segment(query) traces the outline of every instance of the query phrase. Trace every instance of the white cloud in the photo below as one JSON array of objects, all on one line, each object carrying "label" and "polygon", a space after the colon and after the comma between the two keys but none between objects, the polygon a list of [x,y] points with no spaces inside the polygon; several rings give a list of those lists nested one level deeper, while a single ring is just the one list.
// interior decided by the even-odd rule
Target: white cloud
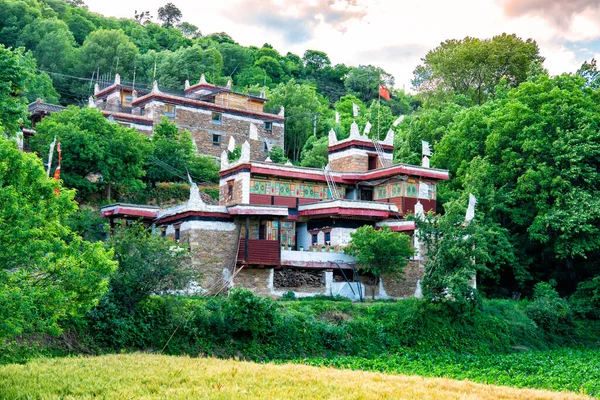
[{"label": "white cloud", "polygon": [[[185,20],[197,25],[203,33],[226,32],[243,45],[261,46],[265,42],[271,44],[283,54],[290,51],[300,55],[308,48],[326,51],[334,63],[345,63],[349,65],[370,64],[380,66],[396,77],[396,87],[409,86],[413,70],[428,51],[447,39],[461,39],[467,36],[486,38],[503,33],[514,33],[524,39],[532,38],[538,42],[542,56],[546,57],[545,67],[553,74],[576,71],[585,54],[565,47],[565,41],[588,41],[600,38],[600,10],[596,0],[569,0],[570,7],[564,8],[562,0],[434,0],[426,1],[372,0],[260,0],[180,1],[174,2],[182,11]],[[90,9],[108,15],[131,17],[134,10],[150,10],[153,16],[165,0],[131,0],[124,6],[121,0],[87,0]]]}]

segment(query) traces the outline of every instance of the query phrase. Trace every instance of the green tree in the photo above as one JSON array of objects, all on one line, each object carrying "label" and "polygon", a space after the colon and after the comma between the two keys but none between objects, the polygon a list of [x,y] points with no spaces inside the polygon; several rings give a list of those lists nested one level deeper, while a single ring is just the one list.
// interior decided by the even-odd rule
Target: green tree
[{"label": "green tree", "polygon": [[79,50],[77,60],[79,66],[78,69],[79,76],[91,76],[93,71],[99,70],[102,73],[115,73],[118,60],[118,71],[122,77],[126,77],[130,78],[133,72],[134,62],[139,52],[137,48],[125,34],[122,30],[113,30],[99,29],[89,34]]},{"label": "green tree", "polygon": [[292,79],[286,83],[278,85],[269,95],[268,107],[278,110],[280,106],[284,106],[286,114],[285,147],[287,152],[286,156],[293,161],[298,161],[303,145],[309,136],[313,134],[313,128],[315,120],[326,106],[321,103],[317,95],[314,87],[304,84],[298,84]]},{"label": "green tree", "polygon": [[305,67],[307,75],[311,75],[317,71],[331,65],[331,61],[325,52],[314,50],[306,50],[304,54],[302,59]]},{"label": "green tree", "polygon": [[163,27],[172,27],[176,25],[182,18],[182,14],[180,10],[172,3],[167,3],[166,5],[158,9],[158,19],[163,22]]},{"label": "green tree", "polygon": [[[200,181],[218,182],[218,167],[215,161],[209,157],[197,154],[189,132],[187,131],[180,131],[175,123],[163,116],[162,122],[156,125],[152,139],[152,151],[148,157],[146,169],[146,179],[152,183],[160,182],[183,181],[187,181],[186,174],[186,170],[188,170],[193,179]],[[177,175],[174,175],[173,170],[177,171]]]},{"label": "green tree", "polygon": [[394,80],[393,76],[385,71],[381,68],[370,65],[361,65],[358,67],[351,67],[349,70],[345,79],[345,86],[349,94],[353,94],[360,98],[364,102],[369,102],[374,99],[377,99],[379,95],[379,85],[381,84],[390,89],[394,87]]},{"label": "green tree", "polygon": [[14,47],[18,45],[19,36],[23,29],[40,17],[41,13],[39,3],[21,0],[5,0],[0,2],[0,43],[8,47]]},{"label": "green tree", "polygon": [[382,275],[388,275],[394,278],[400,277],[403,273],[403,269],[408,264],[408,259],[414,255],[414,250],[412,247],[410,238],[408,235],[391,231],[389,227],[385,226],[377,230],[372,226],[366,225],[359,228],[353,233],[350,234],[351,238],[349,245],[344,248],[344,253],[355,257],[358,266],[361,271],[372,274],[379,278]]},{"label": "green tree", "polygon": [[494,91],[501,79],[505,79],[508,85],[514,87],[525,81],[532,64],[543,62],[544,58],[539,55],[539,49],[535,41],[531,39],[524,41],[514,34],[508,35],[504,33],[489,39],[480,39],[468,37],[462,40],[448,40],[443,42],[436,48],[428,52],[423,61],[414,71],[413,85],[419,93],[430,96],[449,91],[469,96],[477,104],[482,104]]},{"label": "green tree", "polygon": [[279,146],[274,146],[269,153],[269,156],[274,163],[276,163],[283,164],[287,162],[287,158],[285,156],[284,150]]},{"label": "green tree", "polygon": [[185,289],[192,280],[197,277],[189,261],[189,252],[184,247],[177,244],[170,238],[163,238],[159,235],[155,234],[140,224],[133,224],[116,230],[107,243],[106,247],[114,250],[114,257],[120,267],[110,276],[109,290],[107,294],[108,300],[129,313],[133,313],[139,303],[153,294],[157,294],[170,290],[178,290]]},{"label": "green tree", "polygon": [[328,136],[324,136],[320,138],[314,136],[310,136],[305,143],[302,149],[300,165],[306,167],[321,168],[328,164]]},{"label": "green tree", "polygon": [[96,303],[97,299],[106,290],[108,274],[116,267],[110,250],[105,250],[101,243],[87,243],[68,229],[62,222],[78,208],[73,200],[74,191],[63,189],[56,195],[54,191],[60,187],[59,183],[46,177],[41,161],[34,155],[21,152],[16,147],[14,142],[0,138],[0,239],[0,334],[0,338],[26,333],[47,333],[56,334],[60,332],[60,320],[70,316],[78,316],[85,312]]},{"label": "green tree", "polygon": [[[36,126],[37,133],[32,140],[32,149],[45,159],[48,154],[49,145],[54,138],[58,138],[62,147],[62,167],[61,177],[68,187],[77,189],[79,197],[105,192],[107,200],[113,199],[114,189],[123,191],[134,192],[143,188],[144,184],[141,180],[145,173],[143,167],[146,156],[150,149],[148,138],[132,129],[123,127],[106,119],[99,110],[88,108],[80,109],[73,106],[66,110],[49,116]],[[100,180],[90,179],[91,174],[102,177]]]},{"label": "green tree", "polygon": [[266,74],[276,83],[280,81],[282,77],[284,72],[282,67],[278,60],[273,57],[269,56],[263,56],[256,61],[255,60],[254,66],[258,67],[266,71]]},{"label": "green tree", "polygon": [[24,121],[27,109],[26,104],[26,100],[23,96],[27,84],[32,79],[35,68],[35,64],[32,58],[25,53],[23,48],[12,50],[0,45],[0,132],[3,132],[9,136],[14,136],[19,129],[20,124]]},{"label": "green tree", "polygon": [[201,33],[198,27],[190,23],[186,22],[183,22],[179,24],[178,23],[177,27],[181,32],[183,36],[189,39],[195,39],[201,36]]},{"label": "green tree", "polygon": [[20,44],[33,52],[37,61],[38,66],[42,69],[54,72],[63,72],[70,71],[72,67],[74,54],[75,40],[67,24],[61,20],[55,18],[51,19],[39,19],[30,24],[25,27],[20,36]]}]

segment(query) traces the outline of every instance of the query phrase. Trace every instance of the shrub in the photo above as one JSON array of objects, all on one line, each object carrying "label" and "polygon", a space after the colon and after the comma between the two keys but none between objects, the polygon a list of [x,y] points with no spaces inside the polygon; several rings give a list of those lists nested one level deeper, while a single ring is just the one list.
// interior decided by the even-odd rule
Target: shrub
[{"label": "shrub", "polygon": [[572,313],[568,302],[560,297],[554,288],[549,283],[541,282],[534,287],[534,301],[526,307],[525,311],[526,315],[534,321],[544,331],[553,335],[566,335],[573,327]]},{"label": "shrub", "polygon": [[577,289],[570,298],[570,303],[574,312],[580,316],[591,319],[600,320],[600,276],[597,276],[589,280],[579,283]]}]

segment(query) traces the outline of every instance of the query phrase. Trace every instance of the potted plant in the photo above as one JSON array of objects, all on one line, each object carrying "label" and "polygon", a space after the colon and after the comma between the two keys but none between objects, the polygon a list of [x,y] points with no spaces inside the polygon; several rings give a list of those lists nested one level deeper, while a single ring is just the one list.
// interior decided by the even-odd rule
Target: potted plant
[{"label": "potted plant", "polygon": [[299,251],[304,251],[304,248],[301,244],[299,247]]}]

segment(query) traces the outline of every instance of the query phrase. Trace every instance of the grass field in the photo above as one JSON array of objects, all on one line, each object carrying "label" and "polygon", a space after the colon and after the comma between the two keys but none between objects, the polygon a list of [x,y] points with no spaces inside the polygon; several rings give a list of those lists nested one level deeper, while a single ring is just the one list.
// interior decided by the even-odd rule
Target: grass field
[{"label": "grass field", "polygon": [[283,365],[261,364],[219,359],[134,354],[91,357],[40,359],[21,365],[7,365],[0,368],[0,399],[63,399],[84,398],[129,399],[133,398],[206,399],[568,399],[585,399],[589,397],[570,393],[557,393],[527,389],[519,389],[473,383],[467,380],[456,380],[395,375],[288,364]]},{"label": "grass field", "polygon": [[449,354],[443,355],[435,355],[423,353],[408,353],[371,358],[351,357],[338,357],[329,359],[317,358],[297,360],[298,362],[315,366],[326,366],[358,370],[458,379],[468,379],[475,382],[561,391],[567,390],[572,392],[583,393],[600,397],[600,349],[574,349],[564,348],[559,350],[539,351],[530,351],[506,354],[486,355]]}]

